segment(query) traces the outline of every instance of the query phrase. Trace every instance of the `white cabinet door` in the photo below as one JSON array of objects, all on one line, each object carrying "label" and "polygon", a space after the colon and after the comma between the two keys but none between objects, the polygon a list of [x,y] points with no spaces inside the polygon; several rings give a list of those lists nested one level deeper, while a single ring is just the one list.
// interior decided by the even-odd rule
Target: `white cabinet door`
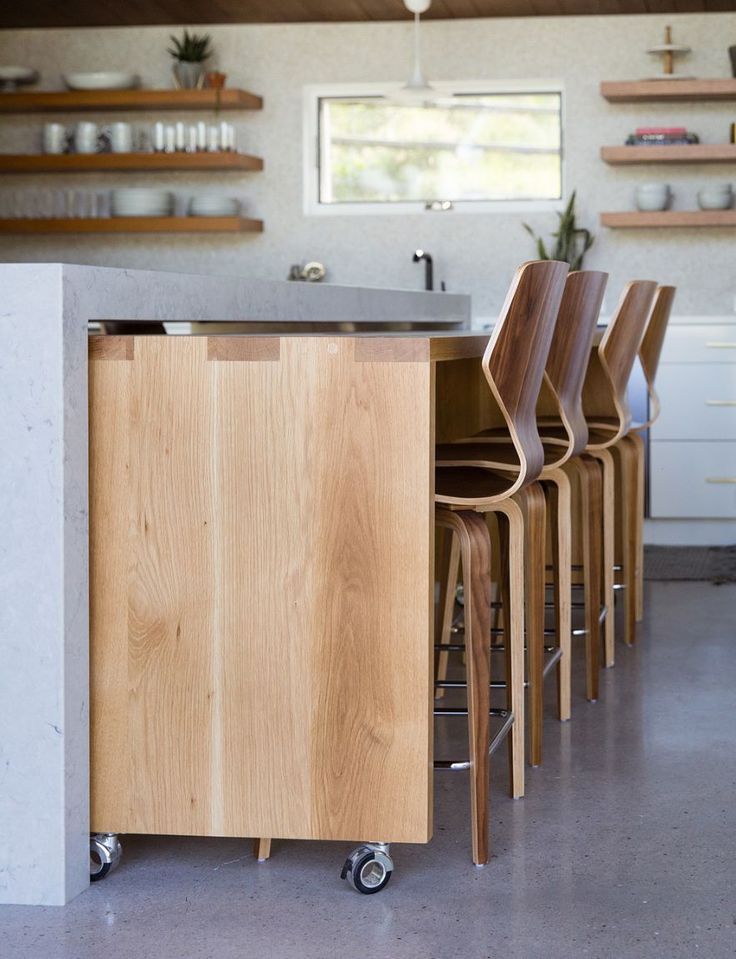
[{"label": "white cabinet door", "polygon": [[661,363],[736,363],[736,323],[729,324],[713,324],[670,326],[667,331],[661,355]]},{"label": "white cabinet door", "polygon": [[656,381],[656,389],[661,401],[661,414],[651,429],[652,440],[736,440],[736,364],[672,364],[660,366]]},{"label": "white cabinet door", "polygon": [[650,511],[652,518],[713,518],[736,519],[736,442],[652,441],[650,451],[650,481],[651,503]]}]

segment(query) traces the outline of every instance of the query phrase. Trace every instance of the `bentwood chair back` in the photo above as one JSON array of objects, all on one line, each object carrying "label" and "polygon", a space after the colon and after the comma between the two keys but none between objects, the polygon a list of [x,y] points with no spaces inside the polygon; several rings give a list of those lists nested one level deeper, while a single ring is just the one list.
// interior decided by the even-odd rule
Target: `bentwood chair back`
[{"label": "bentwood chair back", "polygon": [[631,421],[631,413],[627,397],[628,383],[655,297],[657,285],[654,281],[639,280],[628,283],[624,289],[617,308],[597,348],[592,351],[583,389],[583,407],[591,434],[588,448],[593,449],[611,446],[628,431]]},{"label": "bentwood chair back", "polygon": [[567,263],[556,261],[533,261],[524,264],[518,269],[507,295],[500,317],[487,346],[483,360],[483,369],[490,388],[505,418],[520,464],[520,470],[509,494],[538,476],[544,464],[544,453],[537,426],[536,407],[569,267]]},{"label": "bentwood chair back", "polygon": [[673,304],[676,288],[672,286],[660,286],[657,290],[653,307],[644,334],[639,351],[639,357],[644,375],[646,380],[650,399],[650,414],[648,420],[636,428],[645,428],[651,426],[658,416],[661,408],[658,396],[655,389],[655,380],[665,336]]},{"label": "bentwood chair back", "polygon": [[608,277],[607,273],[596,271],[575,271],[568,275],[566,281],[537,406],[537,421],[561,421],[567,432],[569,445],[555,465],[559,465],[570,457],[582,453],[588,441],[588,427],[583,410],[582,391],[595,330],[600,311]]}]

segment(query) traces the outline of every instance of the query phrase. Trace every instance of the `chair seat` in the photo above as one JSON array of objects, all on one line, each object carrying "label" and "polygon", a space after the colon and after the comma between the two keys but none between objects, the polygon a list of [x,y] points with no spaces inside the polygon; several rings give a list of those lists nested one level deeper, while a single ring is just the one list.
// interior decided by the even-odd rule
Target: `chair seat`
[{"label": "chair seat", "polygon": [[485,469],[496,469],[518,473],[521,467],[516,449],[511,443],[487,443],[464,442],[460,443],[442,444],[435,447],[435,459],[437,467],[443,469],[453,466],[462,466],[481,467]]},{"label": "chair seat", "polygon": [[470,467],[440,467],[435,472],[435,501],[444,504],[464,506],[481,505],[499,501],[505,498],[516,479],[498,475],[486,469]]},{"label": "chair seat", "polygon": [[[436,467],[444,469],[451,466],[473,466],[510,472],[518,473],[520,469],[519,456],[512,443],[503,444],[494,442],[472,442],[466,441],[461,443],[441,444],[435,448]],[[553,466],[564,460],[566,450],[556,443],[548,445],[543,442],[544,450],[544,466]]]}]

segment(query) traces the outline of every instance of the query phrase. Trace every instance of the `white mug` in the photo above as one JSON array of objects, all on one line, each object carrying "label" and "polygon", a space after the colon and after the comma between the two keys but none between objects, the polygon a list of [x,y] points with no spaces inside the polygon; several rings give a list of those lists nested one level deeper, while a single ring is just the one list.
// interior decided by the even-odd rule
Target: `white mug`
[{"label": "white mug", "polygon": [[99,133],[97,125],[93,123],[84,121],[77,124],[75,128],[74,139],[75,147],[78,153],[88,154],[97,152],[99,140]]},{"label": "white mug", "polygon": [[67,143],[67,134],[66,129],[62,124],[56,123],[46,123],[43,129],[43,151],[47,154],[61,154],[65,151]]},{"label": "white mug", "polygon": [[110,125],[109,132],[110,146],[113,153],[130,153],[133,149],[133,128],[131,124],[126,122],[115,122]]}]

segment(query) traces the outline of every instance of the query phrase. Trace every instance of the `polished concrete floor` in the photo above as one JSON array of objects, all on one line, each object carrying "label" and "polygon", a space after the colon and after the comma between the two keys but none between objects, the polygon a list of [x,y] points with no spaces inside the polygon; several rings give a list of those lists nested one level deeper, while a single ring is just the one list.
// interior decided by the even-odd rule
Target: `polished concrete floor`
[{"label": "polished concrete floor", "polygon": [[0,906],[0,956],[4,959],[86,959],[103,955],[120,959],[230,959],[234,957],[322,959],[368,956],[380,959],[559,959],[643,959],[647,957],[722,959],[736,954],[736,585],[713,586],[707,583],[647,583],[648,607],[639,645],[632,651],[619,646],[617,666],[603,675],[601,702],[588,705],[581,696],[582,673],[577,669],[573,721],[561,727],[555,720],[550,688],[543,767],[529,771],[526,799],[514,802],[505,795],[505,756],[495,755],[492,799],[493,862],[481,870],[470,864],[465,773],[437,773],[434,839],[427,847],[393,846],[397,871],[385,891],[367,898],[352,891],[337,876],[349,845],[279,841],[269,864],[257,865],[246,841],[124,838],[124,858],[118,870],[63,909]]}]

